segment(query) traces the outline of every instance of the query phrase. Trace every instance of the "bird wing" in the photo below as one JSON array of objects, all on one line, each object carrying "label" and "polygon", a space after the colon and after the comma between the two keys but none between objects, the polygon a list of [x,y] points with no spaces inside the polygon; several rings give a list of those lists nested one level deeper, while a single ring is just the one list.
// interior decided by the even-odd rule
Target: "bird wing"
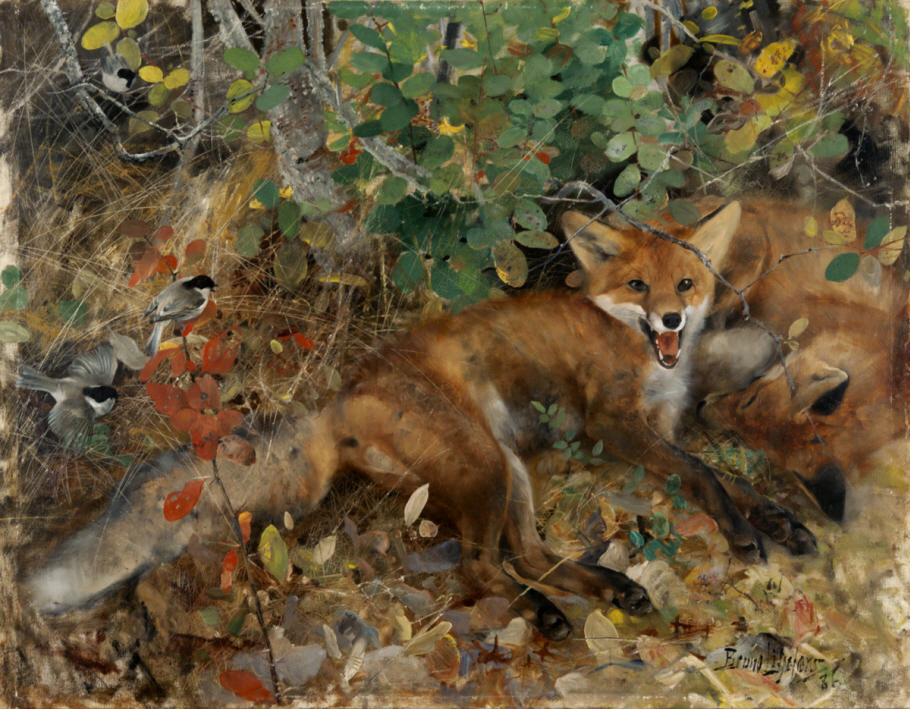
[{"label": "bird wing", "polygon": [[194,314],[203,307],[206,301],[206,297],[197,290],[194,289],[186,291],[184,298],[176,302],[169,303],[160,308],[158,313],[151,318],[151,322],[156,322],[166,320],[176,320],[189,319],[189,314]]},{"label": "bird wing", "polygon": [[58,439],[65,447],[81,451],[92,432],[95,417],[90,405],[80,395],[78,399],[66,398],[56,404],[52,409],[49,415],[49,426]]},{"label": "bird wing", "polygon": [[71,363],[67,371],[70,376],[83,382],[87,385],[99,386],[111,384],[115,375],[117,367],[117,361],[113,347],[110,343],[104,342],[91,351],[79,356]]}]

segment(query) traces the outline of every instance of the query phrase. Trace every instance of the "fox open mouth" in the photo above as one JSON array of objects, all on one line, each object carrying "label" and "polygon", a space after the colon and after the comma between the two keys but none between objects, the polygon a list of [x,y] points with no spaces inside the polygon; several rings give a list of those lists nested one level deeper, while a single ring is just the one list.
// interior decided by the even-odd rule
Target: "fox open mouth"
[{"label": "fox open mouth", "polygon": [[665,368],[670,369],[677,366],[682,337],[682,331],[671,331],[662,333],[658,333],[651,328],[646,322],[642,322],[642,328],[646,335],[650,340],[654,348],[659,364]]}]

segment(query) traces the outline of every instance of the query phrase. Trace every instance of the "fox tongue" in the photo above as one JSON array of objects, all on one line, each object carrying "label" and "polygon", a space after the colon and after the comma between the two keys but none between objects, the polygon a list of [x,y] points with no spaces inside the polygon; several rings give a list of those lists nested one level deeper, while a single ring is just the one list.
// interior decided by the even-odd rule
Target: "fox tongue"
[{"label": "fox tongue", "polygon": [[662,361],[669,364],[675,362],[679,351],[679,337],[677,332],[668,332],[655,335],[655,341]]}]

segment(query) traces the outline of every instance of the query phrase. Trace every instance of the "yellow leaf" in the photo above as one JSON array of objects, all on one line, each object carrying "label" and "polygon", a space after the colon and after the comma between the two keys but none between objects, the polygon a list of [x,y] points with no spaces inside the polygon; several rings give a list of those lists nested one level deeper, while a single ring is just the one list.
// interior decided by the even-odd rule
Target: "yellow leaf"
[{"label": "yellow leaf", "polygon": [[105,21],[92,26],[83,34],[81,42],[83,48],[90,50],[98,49],[110,44],[120,36],[120,29],[115,22]]},{"label": "yellow leaf", "polygon": [[249,203],[249,208],[256,210],[263,209],[265,208],[264,204],[260,202],[257,198],[252,198]]},{"label": "yellow leaf", "polygon": [[885,236],[878,252],[879,261],[884,265],[889,265],[893,264],[901,252],[908,229],[906,225],[894,229]]},{"label": "yellow leaf", "polygon": [[252,89],[252,83],[244,79],[236,80],[230,85],[226,94],[226,98],[233,99],[244,95]]},{"label": "yellow leaf", "polygon": [[856,228],[855,211],[851,203],[845,198],[837,203],[831,210],[830,215],[831,228],[840,235],[844,243],[852,242],[857,236]]},{"label": "yellow leaf", "polygon": [[269,525],[262,533],[258,547],[259,557],[266,570],[279,581],[283,581],[287,573],[289,561],[287,546],[274,525]]},{"label": "yellow leaf", "polygon": [[831,230],[826,229],[822,233],[822,239],[831,244],[836,245],[843,245],[844,241],[842,236],[838,232]]},{"label": "yellow leaf", "polygon": [[334,230],[327,223],[313,221],[309,221],[301,226],[298,236],[304,242],[315,248],[324,250],[333,248],[336,240]]},{"label": "yellow leaf", "polygon": [[733,154],[735,154],[747,151],[754,147],[760,132],[755,121],[751,120],[738,129],[728,131],[724,137],[725,147]]},{"label": "yellow leaf", "polygon": [[566,19],[570,15],[571,11],[571,6],[567,6],[558,14],[552,18],[552,22],[555,24],[560,22]]},{"label": "yellow leaf", "polygon": [[703,9],[701,14],[703,19],[708,20],[714,19],[717,16],[718,12],[717,8],[714,6],[708,6]]},{"label": "yellow leaf", "polygon": [[525,284],[528,273],[527,261],[524,254],[510,241],[493,248],[494,262],[498,276],[504,282],[514,287],[519,287]]},{"label": "yellow leaf", "polygon": [[835,25],[829,32],[825,40],[826,48],[830,51],[836,53],[842,53],[851,49],[854,45],[855,41],[851,33],[846,28],[841,25]]},{"label": "yellow leaf", "polygon": [[802,100],[801,93],[805,85],[805,77],[797,71],[790,69],[784,69],[782,73],[784,84],[776,93],[758,93],[753,97],[770,117],[776,117],[794,103]]},{"label": "yellow leaf", "polygon": [[699,42],[708,42],[716,44],[720,44],[737,46],[740,44],[740,40],[733,36],[721,34],[710,34],[699,38]]},{"label": "yellow leaf", "polygon": [[100,19],[107,20],[114,18],[115,14],[115,8],[113,4],[104,0],[96,8],[95,13]]},{"label": "yellow leaf", "polygon": [[769,77],[774,75],[783,68],[787,61],[793,53],[798,44],[796,40],[791,39],[787,39],[779,42],[774,42],[766,46],[760,53],[755,63],[755,71],[760,75],[764,77]]},{"label": "yellow leaf", "polygon": [[439,125],[439,134],[444,135],[450,136],[461,132],[465,129],[465,125],[457,126],[452,126],[449,122],[447,116]]},{"label": "yellow leaf", "polygon": [[818,225],[817,221],[814,217],[810,216],[806,218],[804,224],[804,231],[806,235],[813,238],[818,236]]},{"label": "yellow leaf", "polygon": [[288,199],[292,196],[293,192],[293,188],[291,186],[287,186],[279,189],[279,196],[283,199]]},{"label": "yellow leaf", "polygon": [[115,48],[117,53],[124,57],[130,67],[134,71],[140,67],[142,62],[141,51],[136,41],[130,37],[126,37],[117,42]]},{"label": "yellow leaf", "polygon": [[700,31],[700,27],[694,22],[687,20],[683,22],[684,26],[694,35],[697,35]]},{"label": "yellow leaf", "polygon": [[791,324],[788,331],[788,338],[797,338],[805,331],[809,324],[809,319],[804,317],[798,319]]},{"label": "yellow leaf", "polygon": [[148,83],[154,84],[163,81],[163,73],[160,68],[154,66],[146,65],[139,70],[139,77]]},{"label": "yellow leaf", "polygon": [[318,278],[319,282],[330,283],[341,283],[339,284],[361,287],[368,287],[369,283],[363,278],[354,274],[340,273],[332,273]]},{"label": "yellow leaf", "polygon": [[190,81],[190,74],[188,70],[184,68],[178,68],[169,73],[164,79],[164,84],[167,88],[172,90],[185,85]]},{"label": "yellow leaf", "polygon": [[270,139],[270,130],[271,122],[266,120],[267,121],[260,121],[253,124],[247,129],[247,135],[249,139],[255,142],[268,142]]},{"label": "yellow leaf", "polygon": [[283,351],[283,346],[278,340],[272,339],[270,342],[270,348],[273,353],[277,354],[281,354]]},{"label": "yellow leaf", "polygon": [[679,44],[670,48],[662,54],[652,65],[650,69],[651,77],[656,78],[665,77],[669,76],[678,70],[687,62],[694,52],[693,48],[686,45]]},{"label": "yellow leaf", "polygon": [[126,30],[134,27],[141,23],[147,16],[149,8],[147,0],[118,0],[116,10],[115,17],[116,21],[120,28]]}]

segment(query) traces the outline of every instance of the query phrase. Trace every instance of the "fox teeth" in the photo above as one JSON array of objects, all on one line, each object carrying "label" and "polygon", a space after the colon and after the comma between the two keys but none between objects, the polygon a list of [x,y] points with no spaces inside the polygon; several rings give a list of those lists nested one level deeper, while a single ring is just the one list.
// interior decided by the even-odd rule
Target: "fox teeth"
[{"label": "fox teeth", "polygon": [[666,332],[654,335],[654,341],[659,357],[661,363],[665,365],[671,365],[675,364],[679,353],[679,332]]}]

